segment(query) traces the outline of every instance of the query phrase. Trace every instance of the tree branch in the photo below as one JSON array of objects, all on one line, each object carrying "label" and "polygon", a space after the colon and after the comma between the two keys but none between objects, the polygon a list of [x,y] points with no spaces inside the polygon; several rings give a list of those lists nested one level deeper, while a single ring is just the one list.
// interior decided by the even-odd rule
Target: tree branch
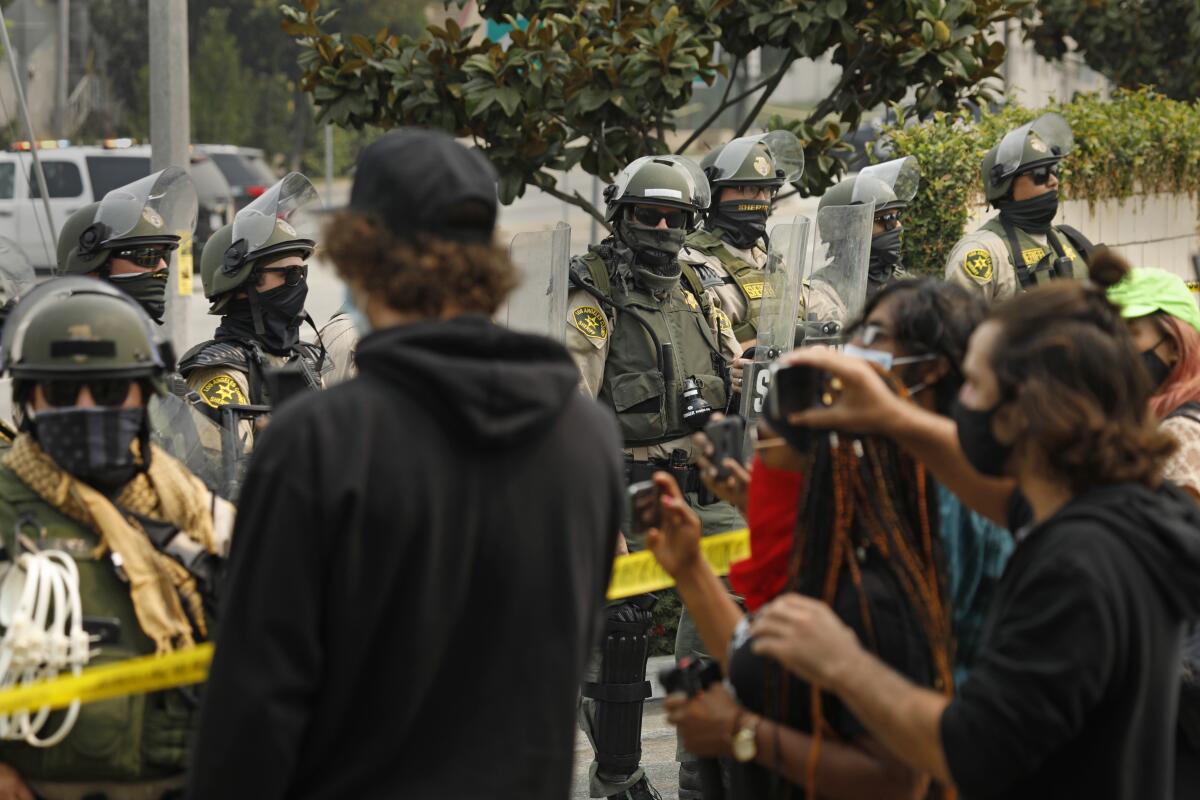
[{"label": "tree branch", "polygon": [[739,103],[770,84],[778,76],[774,75],[762,80],[749,89],[732,98],[724,99],[721,104],[693,133],[675,152],[680,155],[714,122],[724,110]]},{"label": "tree branch", "polygon": [[736,56],[720,101],[715,111],[700,124],[683,144],[676,150],[676,154],[683,154],[687,147],[699,138],[716,120],[723,111],[729,107],[729,94],[736,80],[737,74],[743,60],[741,56]]},{"label": "tree branch", "polygon": [[608,222],[600,211],[576,191],[570,194],[561,191],[554,187],[537,187],[547,194],[565,203],[576,206],[590,215],[611,232],[611,228]]},{"label": "tree branch", "polygon": [[735,138],[743,136],[757,117],[796,59],[795,54],[789,54],[777,70],[767,81],[765,90],[749,113],[735,132]]}]

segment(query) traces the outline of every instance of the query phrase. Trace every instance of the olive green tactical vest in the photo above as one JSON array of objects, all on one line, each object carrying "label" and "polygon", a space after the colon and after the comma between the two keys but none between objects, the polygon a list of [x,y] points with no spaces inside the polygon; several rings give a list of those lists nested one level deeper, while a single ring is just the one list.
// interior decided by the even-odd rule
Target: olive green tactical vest
[{"label": "olive green tactical vest", "polygon": [[[1021,249],[1026,266],[1033,267],[1049,252],[1053,257],[1057,257],[1048,241],[1044,246],[1019,227],[1013,226],[1018,245]],[[1071,259],[1074,278],[1080,280],[1087,279],[1088,273],[1086,261],[1070,242],[1066,235],[1054,225],[1053,229],[1067,257]],[[1009,261],[1016,273],[1018,261],[1000,217],[996,215],[979,228],[992,232],[1002,240],[1009,255]],[[1038,271],[1034,276],[1040,286],[1053,280],[1048,271]],[[1017,284],[1018,290],[1025,288],[1018,277]]]},{"label": "olive green tactical vest", "polygon": [[[15,768],[26,780],[50,782],[151,781],[178,775],[186,769],[187,745],[199,716],[194,702],[177,689],[147,695],[139,694],[82,705],[74,727],[62,742],[51,748],[36,748],[22,742],[0,741],[0,761]],[[99,618],[119,620],[119,641],[92,646],[103,650],[88,667],[153,653],[155,648],[139,627],[127,586],[118,577],[108,557],[97,560],[91,554],[99,542],[98,535],[50,507],[5,467],[0,465],[0,536],[11,545],[15,527],[42,547],[67,551],[74,557],[79,571],[82,608],[85,620]],[[47,724],[49,730],[55,730],[63,712],[54,712]]]},{"label": "olive green tactical vest", "polygon": [[644,317],[662,344],[671,344],[674,376],[670,386],[665,385],[652,341],[643,326],[632,320],[624,320],[611,326],[609,349],[599,399],[614,409],[626,447],[655,445],[683,437],[693,432],[682,419],[682,396],[684,379],[695,376],[705,400],[716,410],[724,410],[727,402],[727,389],[724,374],[724,358],[704,312],[708,302],[696,298],[703,295],[698,279],[686,269],[684,277],[690,288],[685,290],[681,284],[671,289],[661,302],[631,279],[610,281],[605,264],[599,256],[591,252],[578,259],[586,265],[594,284],[619,306],[627,306]]},{"label": "olive green tactical vest", "polygon": [[746,302],[747,310],[747,318],[734,326],[733,331],[739,342],[746,342],[757,337],[757,326],[759,307],[765,284],[764,270],[734,255],[729,249],[719,234],[702,229],[697,229],[686,238],[685,246],[717,258],[732,278]]}]

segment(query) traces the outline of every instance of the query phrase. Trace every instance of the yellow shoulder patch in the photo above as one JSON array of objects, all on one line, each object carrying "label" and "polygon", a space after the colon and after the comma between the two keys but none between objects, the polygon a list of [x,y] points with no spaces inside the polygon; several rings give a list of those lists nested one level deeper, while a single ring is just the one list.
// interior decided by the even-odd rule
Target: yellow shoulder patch
[{"label": "yellow shoulder patch", "polygon": [[685,300],[690,307],[695,310],[700,310],[700,305],[698,301],[691,291],[685,290],[684,291]]},{"label": "yellow shoulder patch", "polygon": [[571,317],[571,323],[582,333],[590,339],[602,341],[608,338],[608,329],[606,317],[600,310],[592,306],[581,306],[574,310]]},{"label": "yellow shoulder patch", "polygon": [[721,308],[714,308],[713,310],[718,326],[718,331],[723,332],[731,329],[732,325],[731,321],[726,313]]},{"label": "yellow shoulder patch", "polygon": [[993,259],[988,249],[978,248],[967,252],[962,261],[963,271],[970,277],[980,283],[986,283],[992,280],[994,271]]},{"label": "yellow shoulder patch", "polygon": [[248,400],[234,378],[228,375],[218,375],[205,383],[201,388],[199,393],[208,405],[214,408],[229,404],[247,404]]}]

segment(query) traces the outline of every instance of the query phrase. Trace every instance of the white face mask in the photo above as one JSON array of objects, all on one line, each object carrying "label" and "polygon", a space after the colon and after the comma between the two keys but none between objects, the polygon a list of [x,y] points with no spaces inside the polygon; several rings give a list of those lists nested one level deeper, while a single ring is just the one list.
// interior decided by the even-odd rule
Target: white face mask
[{"label": "white face mask", "polygon": [[[847,343],[843,348],[843,354],[850,356],[860,358],[878,365],[884,370],[890,372],[896,367],[936,360],[939,356],[935,354],[928,354],[913,356],[905,356],[897,358],[889,352],[862,347]],[[912,387],[905,387],[910,397],[914,396],[929,386],[925,381]]]}]

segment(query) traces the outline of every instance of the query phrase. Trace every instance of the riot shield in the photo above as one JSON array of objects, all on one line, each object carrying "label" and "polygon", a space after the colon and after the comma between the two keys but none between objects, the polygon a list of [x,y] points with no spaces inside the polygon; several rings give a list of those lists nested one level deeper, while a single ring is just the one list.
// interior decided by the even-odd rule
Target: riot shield
[{"label": "riot shield", "polygon": [[518,284],[495,315],[495,321],[515,330],[548,337],[562,342],[565,338],[570,252],[570,226],[560,221],[554,230],[522,233],[515,236],[510,244],[509,255],[518,273]]},{"label": "riot shield", "polygon": [[841,331],[862,314],[866,299],[869,259],[874,217],[874,204],[830,206],[819,210],[811,273],[804,286],[802,324],[798,337],[804,345],[824,344],[828,345],[841,344]]},{"label": "riot shield", "polygon": [[793,348],[808,258],[811,222],[807,217],[797,216],[790,222],[776,225],[771,232],[758,320],[758,337],[755,346],[753,363],[747,366],[743,379],[741,414],[746,419],[747,447],[753,442],[757,422],[762,413],[771,375],[769,367],[779,356]]},{"label": "riot shield", "polygon": [[[172,387],[174,391],[153,396],[146,405],[152,443],[182,463],[215,493],[226,497],[228,481],[223,453],[224,442],[221,429],[214,420],[187,398],[175,393],[179,389]],[[182,383],[182,379],[175,375],[170,380]]]}]

